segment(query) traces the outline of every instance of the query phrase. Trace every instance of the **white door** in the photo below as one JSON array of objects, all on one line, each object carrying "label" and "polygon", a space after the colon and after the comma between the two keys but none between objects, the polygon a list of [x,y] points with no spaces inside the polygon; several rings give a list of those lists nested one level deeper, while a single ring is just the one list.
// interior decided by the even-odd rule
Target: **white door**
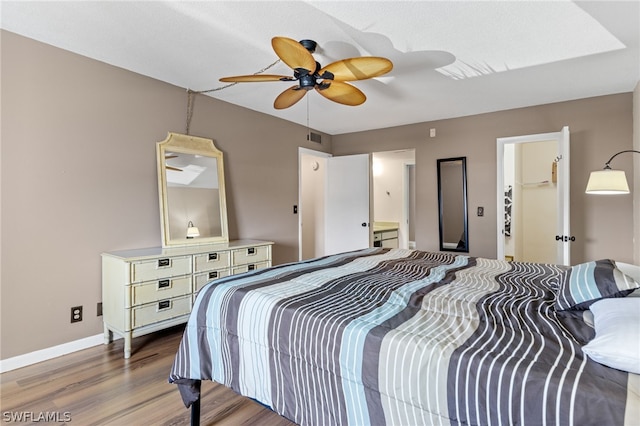
[{"label": "white door", "polygon": [[570,265],[571,244],[574,240],[570,230],[570,175],[569,171],[570,139],[569,129],[566,125],[557,135],[559,148],[558,150],[557,173],[558,182],[562,182],[562,185],[558,185],[558,211],[557,234],[556,238],[558,242],[557,251],[558,263],[566,265]]},{"label": "white door", "polygon": [[[512,183],[514,191],[512,195],[514,200],[518,197],[518,191],[536,190],[546,187],[555,187],[555,212],[551,211],[551,217],[546,221],[553,221],[555,215],[555,235],[548,235],[551,251],[548,262],[569,265],[571,242],[573,238],[570,233],[569,151],[570,141],[569,130],[566,126],[559,132],[503,138],[497,138],[497,259],[505,259],[505,234],[509,233],[507,228],[510,220],[522,219],[523,215],[514,212],[513,217],[506,221],[505,214],[505,192],[508,180],[505,176],[505,148],[509,145],[552,142],[556,148],[556,157],[543,166],[549,177],[531,180],[525,179],[521,173],[515,172]],[[529,216],[538,214],[542,215],[545,210],[544,205],[538,205],[526,210]],[[519,258],[517,248],[515,260],[530,261],[540,261],[537,259]],[[519,227],[526,227],[528,223],[521,223]]]},{"label": "white door", "polygon": [[370,247],[371,235],[370,226],[370,154],[364,154],[326,158],[325,205],[325,251],[323,255],[327,255]]}]

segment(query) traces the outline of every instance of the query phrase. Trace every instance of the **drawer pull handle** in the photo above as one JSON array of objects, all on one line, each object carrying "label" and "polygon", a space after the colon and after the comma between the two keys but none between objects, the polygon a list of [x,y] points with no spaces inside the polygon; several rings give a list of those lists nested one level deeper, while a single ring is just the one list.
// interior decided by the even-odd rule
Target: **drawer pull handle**
[{"label": "drawer pull handle", "polygon": [[170,281],[169,279],[166,279],[158,281],[158,289],[166,288],[170,287]]},{"label": "drawer pull handle", "polygon": [[208,259],[209,261],[213,261],[218,260],[218,253],[209,253],[208,255]]},{"label": "drawer pull handle", "polygon": [[254,255],[256,254],[256,250],[255,247],[252,247],[247,249],[247,255]]},{"label": "drawer pull handle", "polygon": [[169,300],[166,300],[158,302],[158,310],[160,310],[169,309],[171,306],[171,301]]},{"label": "drawer pull handle", "polygon": [[213,271],[209,273],[209,279],[213,279],[218,278],[218,271]]},{"label": "drawer pull handle", "polygon": [[158,262],[158,267],[166,267],[170,266],[170,259],[168,258],[164,258],[166,259],[159,259]]},{"label": "drawer pull handle", "polygon": [[251,271],[256,269],[256,265],[254,264],[249,264],[248,266],[248,270]]}]

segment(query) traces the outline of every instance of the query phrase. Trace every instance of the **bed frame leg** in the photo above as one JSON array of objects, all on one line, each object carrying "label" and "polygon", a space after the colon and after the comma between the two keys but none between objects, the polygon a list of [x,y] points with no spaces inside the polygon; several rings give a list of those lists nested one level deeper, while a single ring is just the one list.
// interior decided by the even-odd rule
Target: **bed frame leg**
[{"label": "bed frame leg", "polygon": [[[191,408],[191,418],[190,425],[193,426],[200,426],[200,419],[201,399],[201,395],[197,400],[192,403]],[[198,394],[200,394],[201,381],[197,381],[196,386],[198,390]]]}]

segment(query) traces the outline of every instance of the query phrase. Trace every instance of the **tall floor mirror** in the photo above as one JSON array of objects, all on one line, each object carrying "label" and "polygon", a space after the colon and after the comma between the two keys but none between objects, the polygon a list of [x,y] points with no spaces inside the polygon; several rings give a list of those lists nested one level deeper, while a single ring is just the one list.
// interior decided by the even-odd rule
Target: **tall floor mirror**
[{"label": "tall floor mirror", "polygon": [[439,208],[439,225],[440,251],[469,252],[468,227],[467,188],[466,163],[466,157],[437,159],[438,200]]}]

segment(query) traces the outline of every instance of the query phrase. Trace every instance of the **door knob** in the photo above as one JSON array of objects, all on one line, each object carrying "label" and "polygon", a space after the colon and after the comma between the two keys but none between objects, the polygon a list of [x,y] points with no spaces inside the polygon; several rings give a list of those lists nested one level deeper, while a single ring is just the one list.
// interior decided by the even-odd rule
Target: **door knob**
[{"label": "door knob", "polygon": [[367,227],[367,223],[365,222],[364,222],[360,225],[363,227]]}]

